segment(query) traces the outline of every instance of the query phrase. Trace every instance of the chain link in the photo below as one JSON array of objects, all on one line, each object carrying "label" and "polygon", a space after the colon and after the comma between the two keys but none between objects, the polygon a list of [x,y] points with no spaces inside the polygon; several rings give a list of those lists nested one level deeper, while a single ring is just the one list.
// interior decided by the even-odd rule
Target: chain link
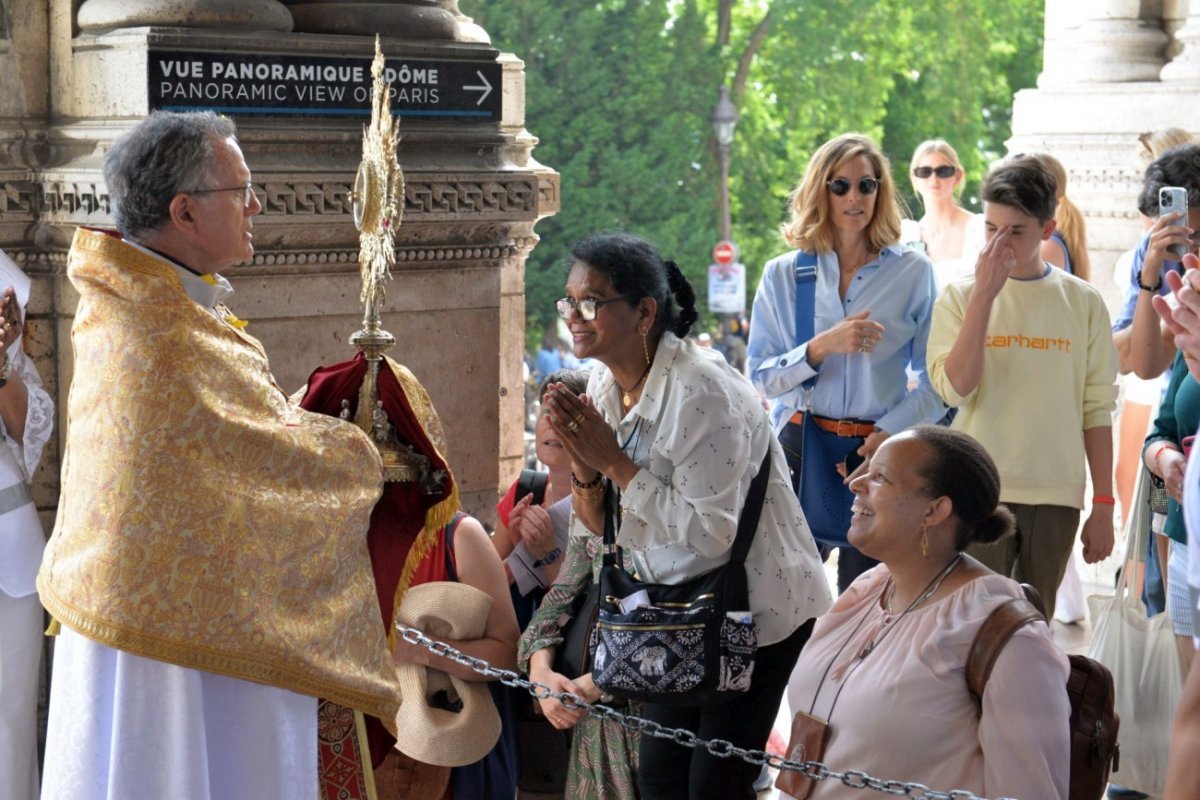
[{"label": "chain link", "polygon": [[[632,731],[662,739],[669,739],[684,747],[701,748],[718,758],[738,758],[750,764],[798,772],[815,781],[832,779],[854,789],[869,789],[886,794],[918,800],[987,800],[965,790],[937,791],[919,783],[877,779],[860,770],[835,771],[818,761],[794,761],[778,754],[741,748],[727,740],[718,739],[706,740],[685,729],[666,728],[654,721],[632,715],[627,715],[607,706],[590,704],[575,694],[554,691],[544,684],[527,680],[517,672],[494,667],[484,660],[463,653],[443,642],[430,639],[419,630],[396,623],[396,630],[406,642],[424,647],[434,654],[468,667],[480,675],[497,680],[504,685],[525,690],[536,699],[555,698],[567,708],[585,710],[591,715],[603,720],[610,720]],[[996,800],[1014,800],[1009,797]]]}]

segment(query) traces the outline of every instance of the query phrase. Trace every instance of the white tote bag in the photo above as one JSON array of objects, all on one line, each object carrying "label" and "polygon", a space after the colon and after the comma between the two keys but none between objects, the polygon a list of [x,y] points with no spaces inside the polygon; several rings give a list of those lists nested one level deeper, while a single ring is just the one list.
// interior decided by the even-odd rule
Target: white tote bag
[{"label": "white tote bag", "polygon": [[1120,719],[1119,740],[1119,771],[1112,773],[1111,782],[1155,796],[1161,796],[1164,790],[1170,737],[1173,719],[1182,688],[1182,672],[1172,626],[1166,612],[1149,618],[1129,574],[1144,562],[1150,530],[1148,500],[1150,476],[1143,468],[1139,473],[1133,506],[1126,530],[1126,550],[1120,577],[1113,597],[1094,595],[1089,598],[1094,628],[1088,655],[1108,667],[1114,678],[1116,709]]}]

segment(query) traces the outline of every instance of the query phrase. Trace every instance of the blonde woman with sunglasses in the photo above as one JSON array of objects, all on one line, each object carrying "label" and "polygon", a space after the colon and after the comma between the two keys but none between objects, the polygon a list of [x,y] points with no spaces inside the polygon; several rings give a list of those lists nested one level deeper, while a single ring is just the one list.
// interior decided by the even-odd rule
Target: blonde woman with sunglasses
[{"label": "blonde woman with sunglasses", "polygon": [[924,252],[933,263],[935,278],[939,289],[957,278],[973,275],[976,257],[986,241],[982,216],[965,210],[957,201],[964,185],[965,173],[954,148],[942,139],[932,139],[921,143],[915,150],[910,166],[910,177],[914,190],[921,199],[925,212],[920,220],[903,220],[901,230],[901,241]]},{"label": "blonde woman with sunglasses", "polygon": [[[925,373],[925,350],[935,293],[933,273],[928,257],[899,243],[900,213],[888,161],[871,139],[858,134],[844,134],[822,145],[813,155],[804,176],[790,197],[791,219],[781,228],[785,240],[795,249],[768,262],[756,294],[748,344],[748,372],[755,385],[772,403],[772,420],[793,472],[793,484],[814,535],[826,550],[839,547],[839,591],[876,562],[858,553],[846,539],[852,495],[844,483],[861,471],[865,462],[888,436],[920,423],[937,421],[946,412]],[[810,458],[809,470],[802,472],[804,457]]]}]

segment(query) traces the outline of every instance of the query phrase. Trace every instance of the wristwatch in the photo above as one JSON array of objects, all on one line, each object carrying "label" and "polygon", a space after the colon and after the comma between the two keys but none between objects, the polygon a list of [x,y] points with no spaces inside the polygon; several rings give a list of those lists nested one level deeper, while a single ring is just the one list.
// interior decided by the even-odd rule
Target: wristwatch
[{"label": "wristwatch", "polygon": [[553,564],[559,559],[562,553],[561,548],[556,548],[547,553],[543,558],[535,560],[533,564],[535,568]]},{"label": "wristwatch", "polygon": [[1157,293],[1162,288],[1163,282],[1161,272],[1159,276],[1157,284],[1153,286],[1149,286],[1143,283],[1141,270],[1139,269],[1136,275],[1136,282],[1141,290]]}]

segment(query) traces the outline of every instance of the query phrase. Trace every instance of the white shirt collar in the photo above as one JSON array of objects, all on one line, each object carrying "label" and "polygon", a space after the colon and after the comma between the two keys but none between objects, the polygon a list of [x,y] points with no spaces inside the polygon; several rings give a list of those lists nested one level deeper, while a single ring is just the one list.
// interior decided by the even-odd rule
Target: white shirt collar
[{"label": "white shirt collar", "polygon": [[230,283],[222,276],[216,273],[198,275],[159,253],[131,239],[125,238],[126,243],[168,265],[176,272],[187,295],[196,303],[209,309],[214,309],[232,295],[234,290]]}]

